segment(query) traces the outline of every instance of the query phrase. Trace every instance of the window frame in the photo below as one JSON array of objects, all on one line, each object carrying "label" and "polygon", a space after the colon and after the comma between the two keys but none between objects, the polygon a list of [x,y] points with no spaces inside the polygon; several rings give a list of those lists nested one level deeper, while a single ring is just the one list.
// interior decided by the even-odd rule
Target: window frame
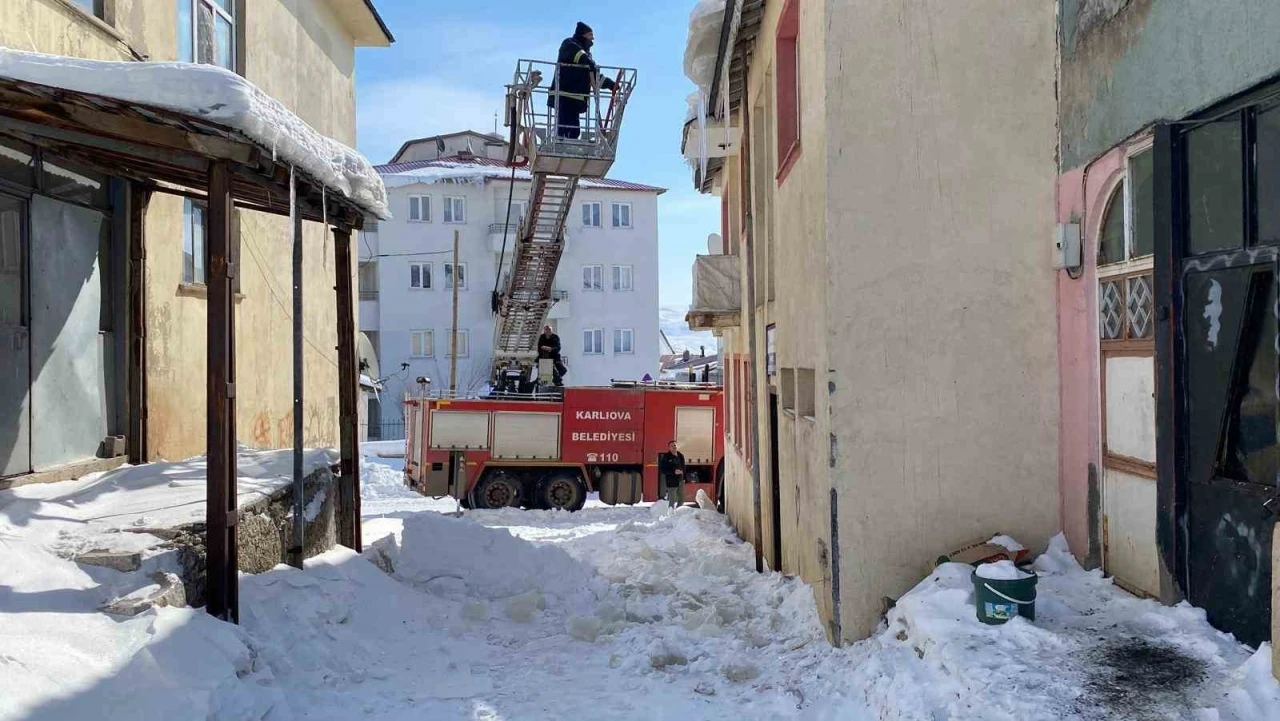
[{"label": "window frame", "polygon": [[[467,209],[466,196],[447,196],[443,196],[442,211],[442,224],[459,225],[466,224]],[[458,218],[457,207],[461,207],[461,219]]]},{"label": "window frame", "polygon": [[[611,228],[621,230],[634,228],[634,224],[633,203],[626,201],[613,201],[611,204]],[[626,213],[626,220],[625,224],[621,224],[621,219],[619,213],[619,209],[625,209]]]},{"label": "window frame", "polygon": [[[409,211],[407,215],[407,221],[415,223],[428,223],[432,222],[432,217],[431,196],[424,194],[414,194],[409,196]],[[415,200],[417,202],[419,218],[414,217]],[[425,207],[425,218],[422,211]]]},{"label": "window frame", "polygon": [[[188,286],[206,287],[208,279],[207,230],[207,204],[184,196],[183,201],[183,256],[182,283]],[[197,214],[202,218],[200,238],[196,237],[194,219]],[[196,278],[197,258],[199,262],[200,277]],[[197,240],[200,246],[197,252],[196,246]]]},{"label": "window frame", "polygon": [[[634,292],[634,265],[613,265],[611,274],[612,278],[613,292]],[[621,282],[623,276],[622,271],[626,271],[625,276],[626,279],[625,288]]]},{"label": "window frame", "polygon": [[[453,269],[455,264],[452,261],[443,263],[444,271],[444,290],[449,291],[453,290],[454,274]],[[461,262],[456,264],[461,271],[461,282],[458,286],[458,290],[462,291],[468,289],[468,271],[466,262]]]},{"label": "window frame", "polygon": [[[603,265],[599,264],[587,264],[582,266],[583,272],[583,281],[582,290],[585,292],[604,292],[603,271]],[[588,283],[588,271],[594,271],[594,279],[597,282],[593,284]]]},{"label": "window frame", "polygon": [[[182,13],[178,12],[178,47],[180,55],[183,51],[183,32],[190,32],[191,59],[179,56],[179,61],[197,64],[209,64],[238,73],[240,72],[240,26],[237,12],[241,6],[238,0],[230,2],[230,10],[223,9],[216,0],[178,0],[178,4],[189,8],[192,24],[184,30],[181,23]],[[223,18],[230,26],[229,65],[222,65],[213,60],[202,62],[199,57],[200,50],[199,33],[199,10],[201,6],[209,8],[214,17],[214,33],[216,39],[216,29],[218,20]],[[211,43],[215,54],[217,48]]]},{"label": "window frame", "polygon": [[799,0],[787,0],[783,6],[775,34],[775,97],[777,121],[774,125],[776,140],[778,164],[776,182],[780,185],[784,182],[801,153],[802,118],[801,113],[802,86],[800,72],[799,14]]},{"label": "window frame", "polygon": [[[583,227],[592,228],[599,228],[603,227],[602,218],[602,203],[599,201],[587,201],[582,203],[583,217]],[[587,216],[591,216],[589,220]]]},{"label": "window frame", "polygon": [[[583,356],[589,356],[604,355],[603,336],[604,328],[595,328],[589,327],[583,329]],[[588,343],[588,335],[593,342]]]},{"label": "window frame", "polygon": [[[457,357],[460,358],[470,358],[469,329],[457,329],[458,338],[461,351]],[[445,336],[447,345],[444,354],[444,358],[452,358],[452,352],[451,348],[453,328],[445,328],[446,332]]]},{"label": "window frame", "polygon": [[[430,359],[434,357],[434,329],[410,330],[410,358]],[[415,344],[427,352],[420,354],[415,354],[414,349]],[[418,343],[419,337],[425,337],[426,343]]]},{"label": "window frame", "polygon": [[[427,262],[411,261],[409,264],[410,281],[409,288],[412,290],[433,290],[433,262]],[[412,280],[412,275],[415,268],[419,270],[420,285],[414,286]]]},{"label": "window frame", "polygon": [[[635,332],[633,328],[615,328],[613,335],[613,355],[635,355],[635,347],[634,338]],[[625,339],[627,343],[621,342]]]}]

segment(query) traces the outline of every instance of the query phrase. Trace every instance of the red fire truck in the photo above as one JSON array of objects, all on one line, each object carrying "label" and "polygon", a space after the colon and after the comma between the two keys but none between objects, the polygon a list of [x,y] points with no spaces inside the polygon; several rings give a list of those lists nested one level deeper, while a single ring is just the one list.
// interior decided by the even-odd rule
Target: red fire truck
[{"label": "red fire truck", "polygon": [[607,504],[631,504],[659,499],[658,456],[676,439],[687,463],[685,498],[692,501],[700,489],[719,502],[723,469],[723,395],[720,387],[692,385],[639,385],[605,388],[566,388],[553,400],[500,397],[476,399],[406,399],[406,484],[430,496],[453,495],[469,508],[527,507],[579,510],[592,490]]}]

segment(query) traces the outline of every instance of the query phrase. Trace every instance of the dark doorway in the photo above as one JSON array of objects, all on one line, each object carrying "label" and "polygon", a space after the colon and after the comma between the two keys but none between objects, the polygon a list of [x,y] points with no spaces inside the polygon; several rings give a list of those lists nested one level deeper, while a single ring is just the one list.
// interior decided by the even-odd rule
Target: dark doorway
[{"label": "dark doorway", "polygon": [[1162,558],[1182,596],[1205,610],[1212,625],[1255,647],[1270,638],[1272,553],[1280,453],[1277,441],[1280,331],[1277,292],[1280,222],[1273,200],[1280,191],[1280,110],[1272,93],[1257,92],[1205,113],[1202,120],[1157,127],[1155,184],[1157,316],[1169,321],[1156,327],[1159,507],[1157,530]]},{"label": "dark doorway", "polygon": [[0,375],[0,477],[28,473],[31,469],[30,440],[30,331],[26,309],[26,201],[0,194],[0,368],[6,369]]},{"label": "dark doorway", "polygon": [[771,567],[776,571],[782,572],[782,537],[779,456],[779,405],[777,392],[770,392],[769,397],[769,451],[770,477],[772,537],[772,552]]}]

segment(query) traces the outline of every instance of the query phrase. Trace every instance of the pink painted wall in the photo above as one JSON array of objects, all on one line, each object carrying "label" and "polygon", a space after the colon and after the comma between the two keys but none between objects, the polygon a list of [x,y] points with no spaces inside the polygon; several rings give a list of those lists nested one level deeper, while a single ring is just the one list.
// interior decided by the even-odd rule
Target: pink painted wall
[{"label": "pink painted wall", "polygon": [[1101,431],[1099,385],[1099,316],[1097,294],[1097,236],[1107,199],[1118,181],[1124,166],[1124,149],[1116,149],[1092,161],[1089,165],[1071,170],[1058,178],[1058,222],[1081,224],[1083,269],[1080,278],[1073,279],[1064,271],[1059,271],[1057,292],[1058,308],[1058,343],[1060,378],[1060,409],[1059,482],[1061,525],[1074,554],[1083,560],[1090,552],[1088,526],[1088,465],[1093,462],[1101,481]]}]

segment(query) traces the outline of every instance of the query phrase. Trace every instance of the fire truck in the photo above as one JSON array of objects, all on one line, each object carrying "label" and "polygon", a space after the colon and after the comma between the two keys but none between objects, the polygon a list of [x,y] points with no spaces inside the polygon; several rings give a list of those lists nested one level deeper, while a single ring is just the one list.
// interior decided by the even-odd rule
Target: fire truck
[{"label": "fire truck", "polygon": [[612,506],[659,499],[658,457],[674,439],[687,460],[685,498],[692,501],[699,489],[720,502],[723,471],[723,392],[717,385],[629,384],[603,387],[566,387],[550,399],[502,395],[475,399],[407,398],[405,484],[428,496],[455,496],[468,508],[518,507],[575,511],[583,507],[589,492],[598,492],[601,501]]}]

